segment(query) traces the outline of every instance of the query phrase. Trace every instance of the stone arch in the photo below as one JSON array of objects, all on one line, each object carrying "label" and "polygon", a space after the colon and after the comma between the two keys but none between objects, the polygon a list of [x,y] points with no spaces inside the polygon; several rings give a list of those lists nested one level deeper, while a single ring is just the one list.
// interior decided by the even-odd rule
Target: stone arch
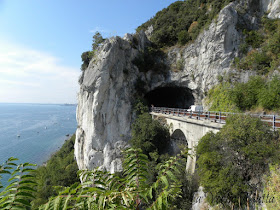
[{"label": "stone arch", "polygon": [[171,143],[171,153],[172,155],[176,155],[176,154],[180,153],[180,152],[182,148],[182,146],[187,146],[188,148],[188,142],[186,136],[182,130],[180,129],[176,129],[172,132],[170,141]]}]

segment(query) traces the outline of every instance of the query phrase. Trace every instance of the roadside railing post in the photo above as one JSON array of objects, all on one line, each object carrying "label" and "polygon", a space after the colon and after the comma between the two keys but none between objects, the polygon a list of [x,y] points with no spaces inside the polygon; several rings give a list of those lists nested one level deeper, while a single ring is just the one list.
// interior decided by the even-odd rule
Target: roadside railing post
[{"label": "roadside railing post", "polygon": [[276,119],[275,115],[273,115],[273,116],[273,129],[275,132],[276,122],[275,123]]},{"label": "roadside railing post", "polygon": [[210,112],[208,110],[208,121],[210,118]]},{"label": "roadside railing post", "polygon": [[221,112],[219,110],[219,123],[221,123]]},{"label": "roadside railing post", "polygon": [[192,109],[190,112],[190,118],[192,118]]}]

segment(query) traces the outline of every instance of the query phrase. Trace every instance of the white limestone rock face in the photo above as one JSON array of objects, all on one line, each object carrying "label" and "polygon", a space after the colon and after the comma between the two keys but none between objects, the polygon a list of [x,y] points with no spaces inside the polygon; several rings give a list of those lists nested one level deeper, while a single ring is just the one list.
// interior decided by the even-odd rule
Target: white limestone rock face
[{"label": "white limestone rock face", "polygon": [[79,169],[92,169],[99,166],[103,169],[113,172],[121,170],[121,166],[120,153],[121,149],[127,146],[127,142],[130,137],[130,128],[132,117],[131,113],[134,90],[134,84],[138,74],[138,70],[131,62],[144,46],[146,41],[144,32],[138,36],[138,45],[135,50],[132,46],[132,36],[126,35],[124,39],[117,37],[106,41],[98,50],[95,56],[91,61],[88,68],[84,71],[80,79],[80,91],[78,95],[77,120],[78,126],[76,133],[75,154]]},{"label": "white limestone rock face", "polygon": [[[207,29],[199,35],[196,41],[189,45],[182,47],[173,47],[167,52],[167,56],[163,62],[170,68],[165,74],[161,74],[150,71],[147,69],[146,73],[139,71],[136,65],[132,64],[135,57],[141,53],[149,42],[146,35],[150,36],[153,32],[152,25],[146,33],[141,32],[133,38],[133,35],[127,34],[123,38],[115,37],[105,41],[103,45],[99,47],[94,58],[91,61],[88,68],[84,71],[80,79],[80,91],[78,95],[77,120],[78,126],[76,133],[75,154],[79,169],[92,169],[99,166],[103,169],[112,172],[121,170],[121,157],[120,153],[121,149],[128,146],[127,143],[130,138],[131,123],[133,119],[132,106],[137,91],[136,84],[139,79],[145,82],[142,88],[147,92],[159,87],[174,86],[184,87],[190,90],[194,97],[196,104],[203,104],[203,100],[208,90],[213,86],[219,83],[218,76],[232,80],[236,80],[245,82],[253,72],[238,72],[231,68],[231,63],[238,54],[238,49],[241,41],[242,35],[238,30],[237,24],[241,22],[252,28],[256,28],[258,23],[258,19],[264,12],[269,11],[270,17],[277,17],[279,14],[279,0],[261,0],[259,5],[254,5],[254,0],[242,0],[231,3],[222,9],[218,16]],[[245,5],[253,10],[247,14],[242,14],[238,11]],[[183,63],[182,69],[178,69],[178,62]]]},{"label": "white limestone rock face", "polygon": [[263,11],[268,12],[268,17],[273,19],[278,18],[280,18],[280,0],[262,0],[262,3]]}]

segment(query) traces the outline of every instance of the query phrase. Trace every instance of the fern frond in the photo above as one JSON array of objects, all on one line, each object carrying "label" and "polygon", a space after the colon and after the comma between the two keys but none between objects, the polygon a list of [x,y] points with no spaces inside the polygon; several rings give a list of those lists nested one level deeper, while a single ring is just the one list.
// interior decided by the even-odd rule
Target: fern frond
[{"label": "fern frond", "polygon": [[13,162],[19,160],[12,157],[7,160],[0,168],[0,172],[3,174],[8,174],[11,176],[8,180],[9,185],[0,193],[0,208],[11,209],[26,209],[26,207],[31,207],[30,203],[34,198],[35,187],[37,184],[35,181],[35,177],[28,173],[35,170],[31,167],[37,166],[29,163],[17,164]]}]

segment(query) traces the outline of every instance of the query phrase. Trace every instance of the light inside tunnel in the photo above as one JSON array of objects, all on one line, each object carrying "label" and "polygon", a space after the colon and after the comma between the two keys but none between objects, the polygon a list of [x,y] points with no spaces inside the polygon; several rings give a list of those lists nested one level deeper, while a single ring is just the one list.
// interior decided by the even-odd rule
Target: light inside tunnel
[{"label": "light inside tunnel", "polygon": [[154,105],[155,107],[159,107],[180,108],[187,108],[192,105],[194,104],[194,98],[190,89],[182,87],[160,87],[162,88],[157,88],[149,92],[145,95],[145,99],[147,100],[149,106]]}]

